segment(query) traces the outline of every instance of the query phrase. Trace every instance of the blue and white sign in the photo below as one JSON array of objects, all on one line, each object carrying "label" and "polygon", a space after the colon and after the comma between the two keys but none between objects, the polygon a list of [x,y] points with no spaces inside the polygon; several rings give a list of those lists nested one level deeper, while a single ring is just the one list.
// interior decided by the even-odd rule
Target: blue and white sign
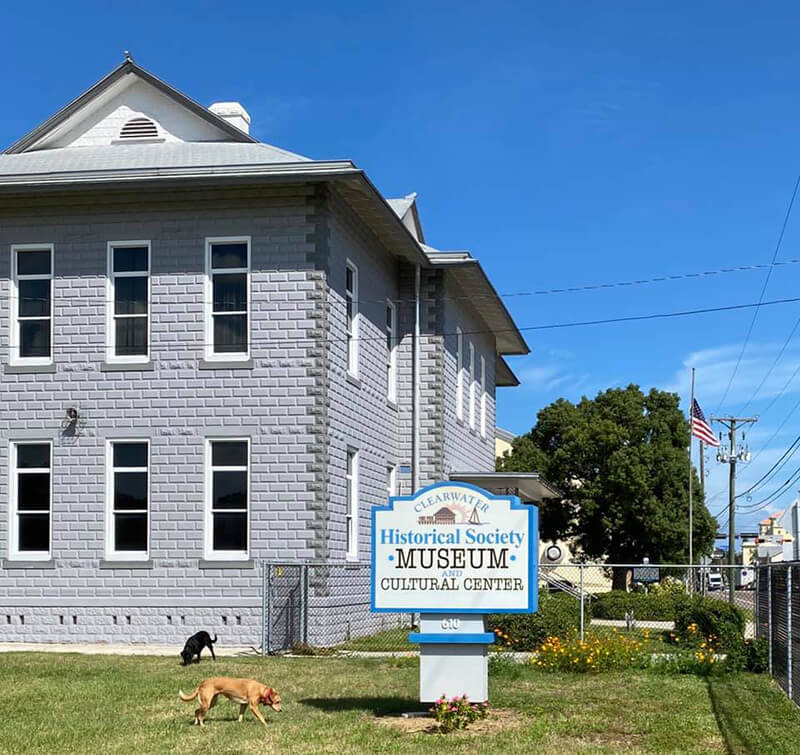
[{"label": "blue and white sign", "polygon": [[371,608],[377,612],[529,613],[537,610],[538,510],[534,505],[522,505],[516,496],[496,496],[468,483],[442,482],[423,489],[412,496],[391,498],[387,507],[377,507],[372,509],[372,575]]}]

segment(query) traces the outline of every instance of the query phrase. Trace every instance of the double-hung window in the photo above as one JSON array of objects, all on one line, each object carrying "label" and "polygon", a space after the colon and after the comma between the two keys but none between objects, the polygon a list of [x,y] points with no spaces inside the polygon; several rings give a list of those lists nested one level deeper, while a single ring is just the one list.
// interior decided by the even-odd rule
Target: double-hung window
[{"label": "double-hung window", "polygon": [[10,363],[37,364],[48,364],[52,362],[52,305],[53,283],[53,244],[12,246],[12,288],[11,292]]},{"label": "double-hung window", "polygon": [[469,344],[469,426],[473,431],[476,426],[476,417],[475,394],[476,385],[475,384],[475,350],[474,345],[471,341]]},{"label": "double-hung window", "polygon": [[351,262],[347,261],[346,266],[345,294],[346,314],[347,372],[354,377],[358,377],[358,367],[359,357],[358,348],[359,326],[358,297],[358,270]]},{"label": "double-hung window", "polygon": [[108,246],[108,299],[107,322],[107,361],[130,362],[143,362],[149,359],[150,245],[148,241],[110,242]]},{"label": "double-hung window", "polygon": [[460,328],[456,328],[456,366],[457,370],[456,391],[456,415],[458,420],[463,421],[463,405],[464,397],[463,384],[464,380],[463,349],[463,334]]},{"label": "double-hung window", "polygon": [[391,301],[387,301],[386,314],[386,363],[387,385],[387,397],[389,401],[396,402],[397,398],[397,313],[395,304]]},{"label": "double-hung window", "polygon": [[10,444],[10,518],[9,559],[46,560],[50,558],[51,548],[51,442],[16,442]]},{"label": "double-hung window", "polygon": [[349,560],[356,560],[358,556],[358,468],[358,452],[348,448],[346,463],[346,555]]},{"label": "double-hung window", "polygon": [[206,558],[247,559],[249,549],[249,439],[244,439],[207,440],[207,497],[206,520]]},{"label": "double-hung window", "polygon": [[206,238],[207,291],[206,296],[206,358],[213,360],[245,360],[249,357],[250,327],[250,237]]},{"label": "double-hung window", "polygon": [[481,356],[480,361],[480,434],[482,438],[486,439],[487,409],[486,378],[486,362],[484,356]]},{"label": "double-hung window", "polygon": [[147,560],[149,550],[149,441],[120,441],[109,441],[107,453],[106,559]]}]

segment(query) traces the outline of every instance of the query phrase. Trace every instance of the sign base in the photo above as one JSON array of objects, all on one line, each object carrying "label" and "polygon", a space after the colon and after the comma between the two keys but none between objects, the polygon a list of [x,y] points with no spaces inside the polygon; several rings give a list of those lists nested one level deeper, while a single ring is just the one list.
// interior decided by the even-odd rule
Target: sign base
[{"label": "sign base", "polygon": [[409,634],[409,641],[420,643],[420,702],[432,703],[443,695],[448,699],[466,694],[471,702],[478,703],[488,701],[488,645],[494,641],[494,635],[485,631],[484,615],[472,614],[421,614],[420,633]]}]

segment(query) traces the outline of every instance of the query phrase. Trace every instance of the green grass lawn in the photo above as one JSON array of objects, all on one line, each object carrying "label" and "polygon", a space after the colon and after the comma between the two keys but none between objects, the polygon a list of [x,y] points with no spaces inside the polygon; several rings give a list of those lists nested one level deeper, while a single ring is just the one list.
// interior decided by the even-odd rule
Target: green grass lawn
[{"label": "green grass lawn", "polygon": [[[185,668],[174,658],[9,653],[0,655],[0,682],[4,691],[0,711],[0,752],[33,754],[104,753],[324,753],[417,753],[426,751],[476,753],[675,753],[791,753],[800,751],[800,713],[769,678],[745,674],[710,681],[691,676],[665,676],[643,671],[591,676],[549,674],[526,669],[515,678],[491,678],[491,706],[515,710],[521,721],[517,728],[479,736],[410,734],[387,727],[380,718],[421,707],[415,700],[418,670],[417,659],[291,658],[222,658]],[[248,713],[244,723],[237,723],[238,706],[223,699],[211,710],[204,730],[191,725],[195,703],[182,703],[177,696],[178,687],[190,692],[203,677],[214,675],[251,676],[277,687],[284,699],[284,713],[264,712],[270,725],[267,731]]]}]

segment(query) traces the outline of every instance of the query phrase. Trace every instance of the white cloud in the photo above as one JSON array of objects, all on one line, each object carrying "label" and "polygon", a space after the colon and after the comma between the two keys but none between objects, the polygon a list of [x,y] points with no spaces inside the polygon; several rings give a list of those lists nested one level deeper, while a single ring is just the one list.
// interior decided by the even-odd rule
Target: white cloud
[{"label": "white cloud", "polygon": [[[716,409],[716,405],[723,397],[733,374],[741,349],[741,344],[733,344],[696,351],[689,354],[683,361],[681,370],[677,371],[665,389],[679,393],[686,404],[690,393],[690,371],[693,366],[696,371],[695,394],[707,414]],[[740,363],[726,400],[726,406],[738,408],[746,404],[767,375],[781,349],[781,343],[750,343]],[[784,396],[800,392],[800,348],[791,344],[758,391],[756,402],[776,397],[787,385]],[[796,379],[791,379],[797,369]]]}]

